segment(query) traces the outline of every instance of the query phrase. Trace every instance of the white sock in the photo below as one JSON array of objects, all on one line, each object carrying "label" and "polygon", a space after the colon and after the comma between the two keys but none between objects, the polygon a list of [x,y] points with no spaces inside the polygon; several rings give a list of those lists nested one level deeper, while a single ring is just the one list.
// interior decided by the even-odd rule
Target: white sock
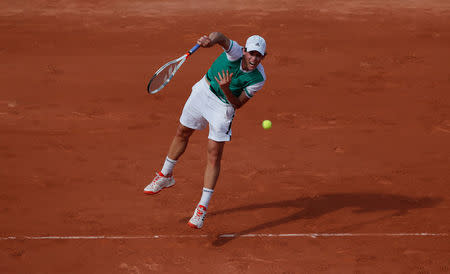
[{"label": "white sock", "polygon": [[177,161],[175,160],[169,159],[171,158],[166,157],[166,159],[164,163],[163,167],[161,171],[161,173],[165,176],[172,174],[173,169]]},{"label": "white sock", "polygon": [[203,188],[203,191],[201,199],[199,203],[199,205],[201,205],[207,208],[210,200],[214,191],[214,190],[206,188]]}]

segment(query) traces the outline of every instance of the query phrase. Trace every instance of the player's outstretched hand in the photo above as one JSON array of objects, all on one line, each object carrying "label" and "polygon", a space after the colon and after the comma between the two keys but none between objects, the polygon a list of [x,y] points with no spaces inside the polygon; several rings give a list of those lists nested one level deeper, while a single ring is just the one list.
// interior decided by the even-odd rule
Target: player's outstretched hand
[{"label": "player's outstretched hand", "polygon": [[227,88],[229,88],[229,85],[232,79],[232,77],[233,73],[229,73],[228,69],[225,73],[224,71],[218,73],[218,79],[217,76],[214,77],[215,79],[222,89]]}]

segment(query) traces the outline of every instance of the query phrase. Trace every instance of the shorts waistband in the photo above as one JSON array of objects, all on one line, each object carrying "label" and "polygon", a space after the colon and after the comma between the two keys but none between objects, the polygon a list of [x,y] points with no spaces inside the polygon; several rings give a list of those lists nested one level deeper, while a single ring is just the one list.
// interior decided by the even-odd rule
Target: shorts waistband
[{"label": "shorts waistband", "polygon": [[216,101],[217,101],[226,106],[228,106],[232,107],[231,104],[230,104],[226,102],[221,98],[213,91],[211,86],[210,83],[205,75],[200,81],[204,87],[205,92],[207,92],[207,96],[208,96],[212,98]]},{"label": "shorts waistband", "polygon": [[210,87],[210,84],[211,80],[207,74],[205,74],[205,77],[206,81]]},{"label": "shorts waistband", "polygon": [[215,91],[213,87],[211,85],[211,80],[208,75],[209,74],[205,74],[205,77],[204,77],[208,85],[210,90],[217,96],[217,91]]}]

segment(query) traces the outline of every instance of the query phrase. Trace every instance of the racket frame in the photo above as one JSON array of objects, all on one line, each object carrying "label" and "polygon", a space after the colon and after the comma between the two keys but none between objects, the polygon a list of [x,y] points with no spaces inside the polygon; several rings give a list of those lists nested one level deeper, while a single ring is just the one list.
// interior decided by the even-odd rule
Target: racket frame
[{"label": "racket frame", "polygon": [[[201,45],[197,44],[182,56],[178,58],[167,63],[157,70],[150,80],[147,86],[147,90],[149,94],[154,94],[158,92],[166,86],[171,80],[175,74],[188,57],[194,53],[200,46]],[[160,87],[155,90],[151,91],[150,90],[150,86],[154,78],[155,79],[158,75],[158,74],[166,68],[174,63],[178,63],[178,64],[169,76]]]}]

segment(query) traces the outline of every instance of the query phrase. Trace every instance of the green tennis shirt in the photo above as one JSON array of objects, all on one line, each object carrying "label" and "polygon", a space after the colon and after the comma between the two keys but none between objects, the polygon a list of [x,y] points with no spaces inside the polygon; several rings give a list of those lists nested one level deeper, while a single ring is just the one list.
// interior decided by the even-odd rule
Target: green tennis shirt
[{"label": "green tennis shirt", "polygon": [[260,63],[253,71],[244,71],[241,65],[243,56],[242,47],[235,42],[231,40],[230,48],[219,56],[214,62],[206,73],[206,77],[210,83],[210,89],[222,102],[230,104],[215,78],[218,77],[219,72],[224,72],[229,71],[229,73],[233,73],[232,79],[229,88],[234,96],[239,97],[243,91],[244,91],[249,98],[253,97],[256,91],[262,88],[266,79],[263,67]]}]

